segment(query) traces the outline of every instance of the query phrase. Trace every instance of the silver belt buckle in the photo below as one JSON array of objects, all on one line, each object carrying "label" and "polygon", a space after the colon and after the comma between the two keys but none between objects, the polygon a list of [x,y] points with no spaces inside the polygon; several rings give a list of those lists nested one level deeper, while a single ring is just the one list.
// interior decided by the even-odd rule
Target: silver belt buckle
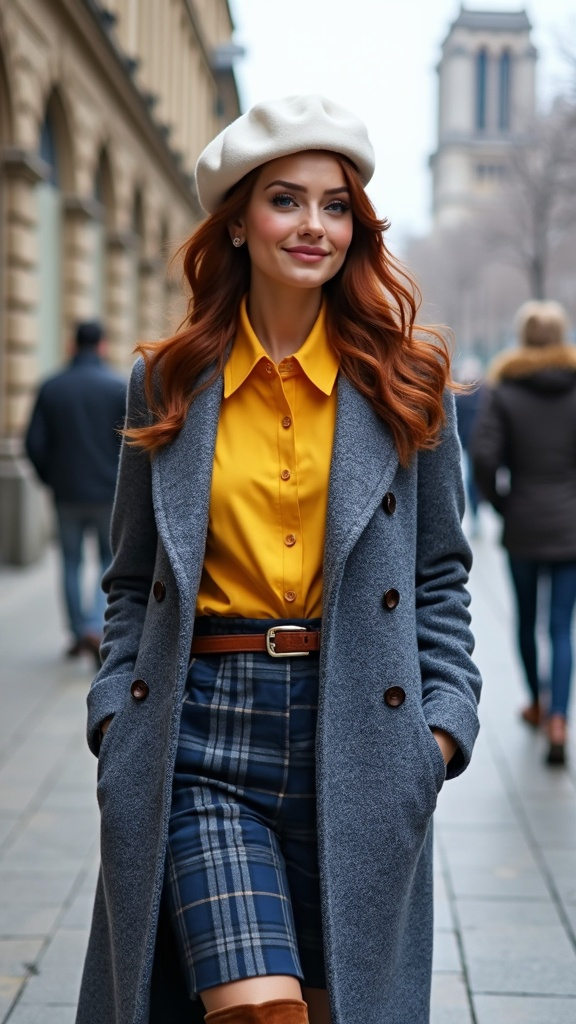
[{"label": "silver belt buckle", "polygon": [[275,648],[275,636],[277,632],[283,631],[306,631],[306,628],[298,625],[280,625],[278,626],[269,628],[266,633],[266,648],[267,652],[271,657],[276,658],[290,657],[309,656],[309,651],[278,653]]}]

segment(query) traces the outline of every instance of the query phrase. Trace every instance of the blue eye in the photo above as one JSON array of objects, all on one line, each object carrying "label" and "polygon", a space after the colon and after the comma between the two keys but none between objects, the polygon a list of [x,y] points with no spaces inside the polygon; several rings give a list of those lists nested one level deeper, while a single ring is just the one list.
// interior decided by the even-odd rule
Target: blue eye
[{"label": "blue eye", "polygon": [[327,209],[333,212],[342,213],[342,214],[348,212],[350,209],[350,205],[342,200],[335,200],[327,206]]},{"label": "blue eye", "polygon": [[281,208],[286,208],[296,204],[292,196],[288,194],[277,194],[271,198],[272,204]]}]

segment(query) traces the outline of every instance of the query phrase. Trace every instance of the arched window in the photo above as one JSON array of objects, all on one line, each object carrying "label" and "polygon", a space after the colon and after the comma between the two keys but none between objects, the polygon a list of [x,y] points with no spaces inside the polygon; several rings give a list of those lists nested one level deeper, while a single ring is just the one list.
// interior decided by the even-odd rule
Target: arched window
[{"label": "arched window", "polygon": [[476,113],[475,122],[477,130],[482,130],[486,128],[487,93],[487,81],[488,55],[486,50],[483,49],[478,52],[476,59]]},{"label": "arched window", "polygon": [[506,132],[510,127],[510,107],[511,85],[511,54],[509,50],[505,50],[500,57],[499,68],[499,129]]},{"label": "arched window", "polygon": [[62,347],[62,205],[60,186],[60,169],[54,120],[49,104],[40,133],[40,155],[49,168],[48,177],[37,185],[38,237],[38,268],[39,290],[38,314],[39,336],[38,353],[40,374],[46,375],[60,364]]}]

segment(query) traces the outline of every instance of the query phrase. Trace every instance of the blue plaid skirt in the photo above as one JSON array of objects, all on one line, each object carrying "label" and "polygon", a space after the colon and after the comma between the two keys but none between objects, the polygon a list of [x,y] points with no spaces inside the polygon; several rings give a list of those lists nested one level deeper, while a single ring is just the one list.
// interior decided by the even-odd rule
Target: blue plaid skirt
[{"label": "blue plaid skirt", "polygon": [[[296,976],[308,987],[325,988],[316,830],[315,745],[318,687],[318,654],[275,659],[266,653],[196,656],[190,664],[184,700],[173,787],[164,893],[190,997],[219,984],[255,976],[275,974]],[[259,633],[283,620],[262,620],[209,618],[197,620],[195,633]],[[320,620],[289,620],[316,629]]]}]

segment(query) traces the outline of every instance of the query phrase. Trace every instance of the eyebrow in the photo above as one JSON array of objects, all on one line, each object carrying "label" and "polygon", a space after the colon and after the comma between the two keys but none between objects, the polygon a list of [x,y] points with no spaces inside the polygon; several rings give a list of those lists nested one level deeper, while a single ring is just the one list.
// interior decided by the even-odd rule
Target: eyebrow
[{"label": "eyebrow", "polygon": [[[301,185],[283,180],[275,180],[268,185],[265,190],[266,190],[273,186],[281,186],[289,189],[293,191],[297,191],[306,193],[308,189]],[[348,193],[349,191],[347,186],[333,188],[324,190],[324,195],[331,195],[344,192]]]}]

